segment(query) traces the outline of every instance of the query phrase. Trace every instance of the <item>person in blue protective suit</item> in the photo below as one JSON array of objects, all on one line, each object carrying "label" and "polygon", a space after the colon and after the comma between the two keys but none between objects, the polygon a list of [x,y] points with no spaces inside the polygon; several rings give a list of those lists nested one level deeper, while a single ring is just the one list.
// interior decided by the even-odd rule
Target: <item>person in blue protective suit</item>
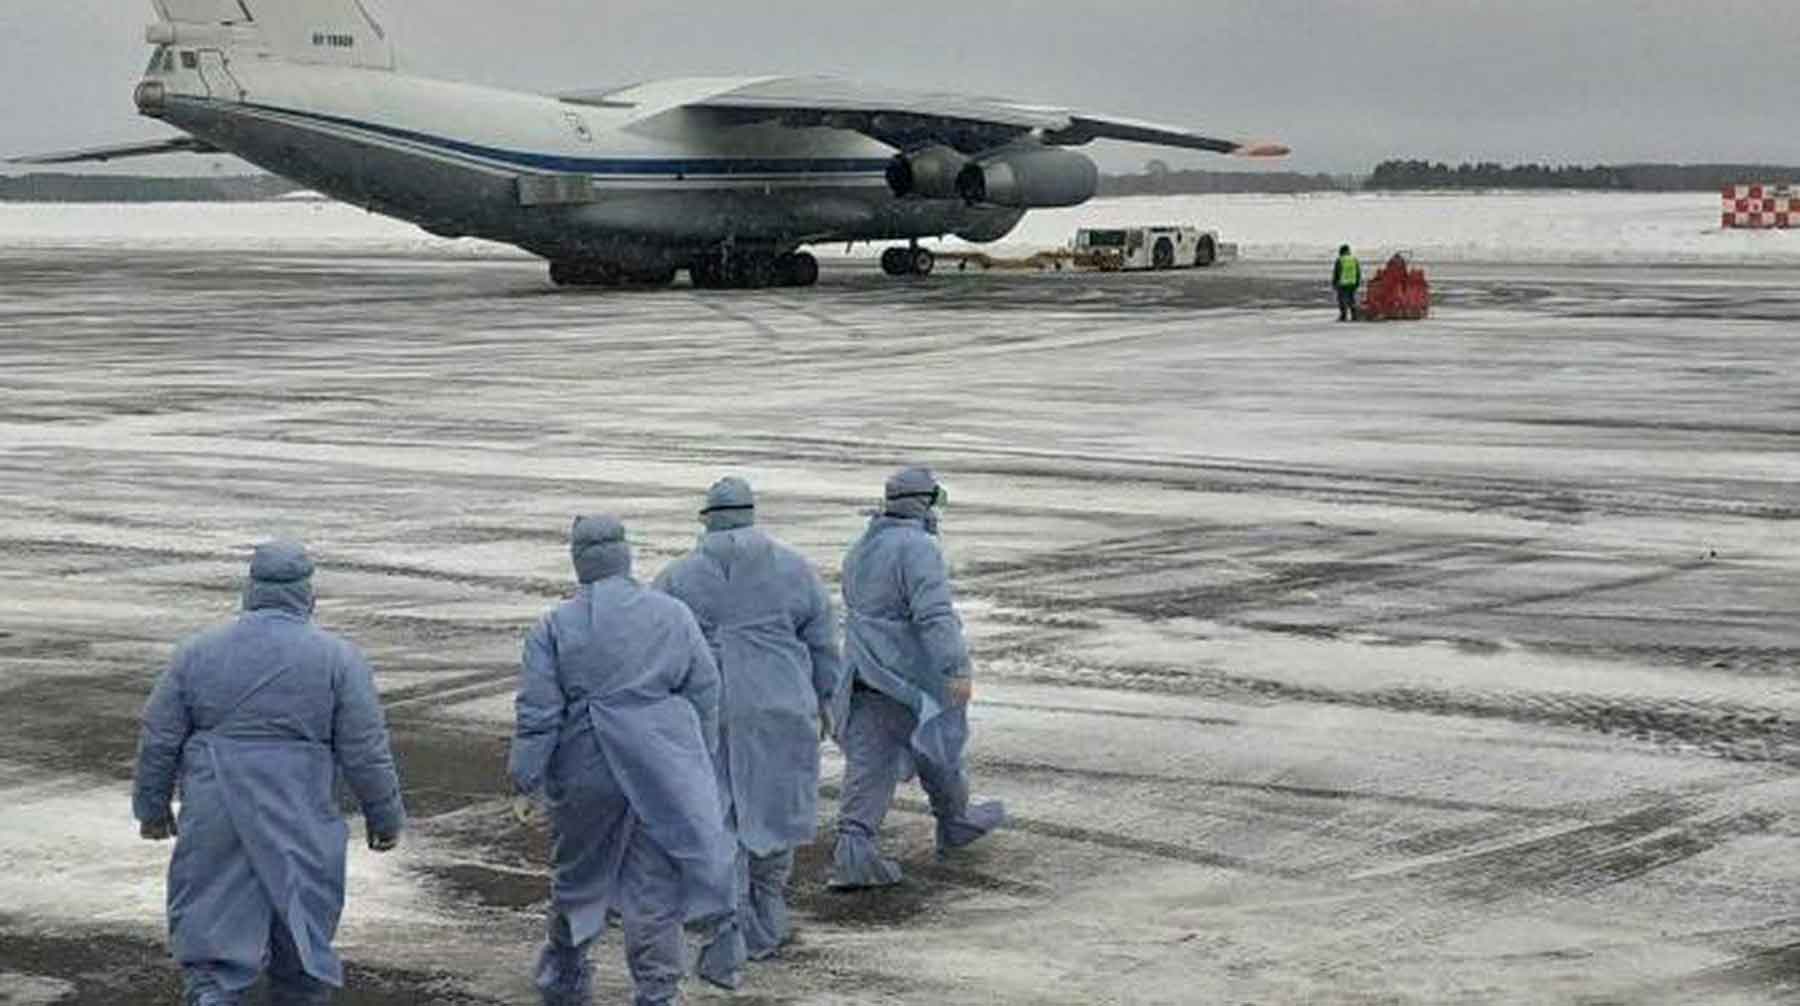
[{"label": "person in blue protective suit", "polygon": [[840,674],[834,617],[824,583],[804,557],[757,529],[753,491],[743,479],[725,478],[710,487],[700,514],[705,529],[694,552],[668,566],[656,580],[657,588],[684,602],[696,617],[717,659],[723,685],[718,782],[728,825],[737,836],[738,924],[750,959],[771,957],[792,933],[785,896],[797,848],[816,837],[821,715]]},{"label": "person in blue protective suit", "polygon": [[[399,782],[371,669],[355,646],[313,625],[313,564],[300,544],[270,543],[255,548],[241,618],[185,641],[157,682],[144,711],[132,802],[143,838],[177,839],[167,879],[171,950],[185,973],[187,1006],[236,1006],[266,968],[272,1006],[312,1006],[326,1002],[344,974],[331,945],[344,903],[347,829],[334,798],[334,782],[340,771],[363,810],[369,847],[380,853],[395,848],[405,820]],[[178,819],[170,811],[178,783],[181,801]]]},{"label": "person in blue protective suit", "polygon": [[584,1006],[591,1001],[590,948],[616,915],[621,921],[638,1006],[677,1003],[685,966],[684,924],[697,924],[716,936],[700,969],[703,978],[728,987],[735,985],[744,950],[735,928],[734,846],[724,824],[713,759],[717,744],[719,678],[710,649],[691,613],[679,601],[641,587],[631,576],[631,553],[618,518],[579,517],[571,530],[571,554],[580,585],[576,595],[542,618],[526,637],[509,768],[521,820],[529,820],[540,796],[548,801],[553,838],[553,872],[548,930],[535,975],[545,1006]]},{"label": "person in blue protective suit", "polygon": [[886,482],[884,505],[844,559],[842,585],[846,616],[843,674],[833,692],[831,719],[847,761],[829,886],[837,890],[897,884],[902,877],[898,864],[879,855],[878,832],[899,782],[916,772],[937,821],[937,844],[940,854],[971,843],[1002,823],[1005,811],[998,801],[971,806],[962,755],[968,738],[967,705],[972,696],[971,667],[961,622],[955,609],[946,565],[937,542],[939,509],[947,497],[930,468],[914,467],[898,472]]}]

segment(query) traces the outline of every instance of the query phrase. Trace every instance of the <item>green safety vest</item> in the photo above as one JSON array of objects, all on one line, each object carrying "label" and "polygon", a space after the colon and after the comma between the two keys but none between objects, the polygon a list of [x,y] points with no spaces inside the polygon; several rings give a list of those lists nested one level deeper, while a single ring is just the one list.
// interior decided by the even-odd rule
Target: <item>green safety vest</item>
[{"label": "green safety vest", "polygon": [[1337,285],[1342,288],[1354,288],[1360,286],[1360,261],[1353,255],[1344,255],[1339,257],[1337,264]]}]

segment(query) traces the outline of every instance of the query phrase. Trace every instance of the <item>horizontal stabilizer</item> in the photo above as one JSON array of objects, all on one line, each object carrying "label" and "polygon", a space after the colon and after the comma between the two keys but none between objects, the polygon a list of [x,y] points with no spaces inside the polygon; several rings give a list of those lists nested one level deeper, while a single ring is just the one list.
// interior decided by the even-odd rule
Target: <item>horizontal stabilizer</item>
[{"label": "horizontal stabilizer", "polygon": [[235,0],[151,0],[159,18],[165,22],[211,25],[247,22],[252,18]]},{"label": "horizontal stabilizer", "polygon": [[91,162],[106,162],[114,160],[178,153],[202,154],[219,153],[218,148],[192,137],[180,137],[167,140],[128,144],[14,158],[9,159],[8,163],[30,165],[52,165]]}]

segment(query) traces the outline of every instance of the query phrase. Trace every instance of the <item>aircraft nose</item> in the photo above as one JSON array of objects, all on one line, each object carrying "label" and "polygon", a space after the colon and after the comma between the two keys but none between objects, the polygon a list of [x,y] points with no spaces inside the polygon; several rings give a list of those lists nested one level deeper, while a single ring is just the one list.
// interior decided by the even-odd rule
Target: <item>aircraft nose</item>
[{"label": "aircraft nose", "polygon": [[140,113],[149,116],[159,116],[164,108],[166,97],[166,86],[158,81],[147,80],[140,83],[135,90],[134,99]]}]

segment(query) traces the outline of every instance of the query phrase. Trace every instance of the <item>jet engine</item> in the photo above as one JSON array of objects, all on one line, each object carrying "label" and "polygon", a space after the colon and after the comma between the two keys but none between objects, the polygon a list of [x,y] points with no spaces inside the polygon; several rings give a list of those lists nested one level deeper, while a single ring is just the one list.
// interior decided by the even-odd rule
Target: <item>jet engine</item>
[{"label": "jet engine", "polygon": [[1009,148],[982,156],[963,167],[956,179],[956,193],[969,203],[1028,209],[1080,206],[1098,192],[1099,172],[1096,164],[1086,156],[1067,150],[1033,146]]},{"label": "jet engine", "polygon": [[915,152],[896,156],[889,165],[886,175],[890,188],[897,197],[916,196],[929,199],[953,199],[958,197],[957,181],[959,174],[970,161],[967,157],[946,146],[936,145]]}]

